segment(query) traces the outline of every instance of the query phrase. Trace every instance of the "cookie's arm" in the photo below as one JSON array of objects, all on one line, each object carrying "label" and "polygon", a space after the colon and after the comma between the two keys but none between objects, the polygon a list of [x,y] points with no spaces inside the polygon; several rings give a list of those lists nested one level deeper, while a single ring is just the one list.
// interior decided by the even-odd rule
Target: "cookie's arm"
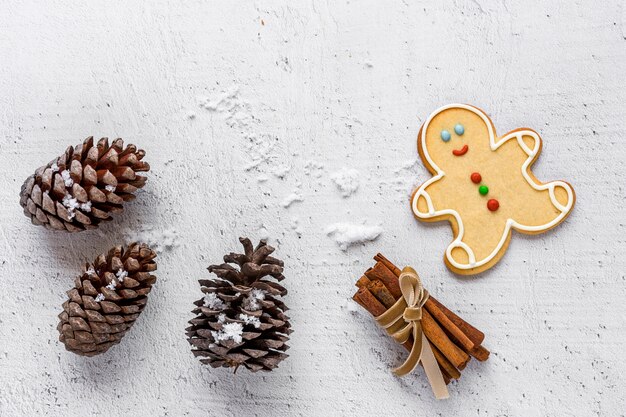
[{"label": "cookie's arm", "polygon": [[530,129],[519,129],[511,132],[504,137],[502,141],[512,140],[514,139],[523,152],[529,157],[534,159],[540,151],[542,146],[541,139],[538,133]]}]

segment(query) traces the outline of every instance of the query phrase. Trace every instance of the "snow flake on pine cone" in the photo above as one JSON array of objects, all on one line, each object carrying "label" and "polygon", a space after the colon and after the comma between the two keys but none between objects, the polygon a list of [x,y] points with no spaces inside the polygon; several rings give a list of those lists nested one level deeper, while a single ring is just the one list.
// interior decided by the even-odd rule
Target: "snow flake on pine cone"
[{"label": "snow flake on pine cone", "polygon": [[240,323],[234,322],[232,323],[224,324],[221,331],[211,331],[211,334],[216,343],[219,343],[223,341],[232,340],[236,343],[241,343],[243,340],[242,333],[243,335],[243,325]]},{"label": "snow flake on pine cone", "polygon": [[63,206],[67,208],[69,218],[72,219],[76,216],[75,215],[74,211],[81,206],[77,199],[72,196],[70,193],[64,195],[62,202]]},{"label": "snow flake on pine cone", "polygon": [[119,269],[115,274],[116,274],[117,280],[121,283],[123,283],[125,278],[128,276],[128,272],[123,269]]},{"label": "snow flake on pine cone", "polygon": [[71,177],[70,172],[67,170],[65,170],[61,172],[61,176],[64,182],[65,186],[65,187],[69,188],[73,186],[74,182]]},{"label": "snow flake on pine cone", "polygon": [[266,293],[263,289],[254,288],[244,299],[242,303],[242,308],[248,311],[259,311],[262,307],[260,301],[265,300]]},{"label": "snow flake on pine cone", "polygon": [[226,308],[227,304],[222,300],[214,293],[208,293],[203,297],[204,306],[213,310],[222,310]]},{"label": "snow flake on pine cone", "polygon": [[261,326],[261,322],[259,318],[249,315],[243,314],[239,314],[238,318],[243,321],[246,325],[252,325],[256,328],[258,328]]}]

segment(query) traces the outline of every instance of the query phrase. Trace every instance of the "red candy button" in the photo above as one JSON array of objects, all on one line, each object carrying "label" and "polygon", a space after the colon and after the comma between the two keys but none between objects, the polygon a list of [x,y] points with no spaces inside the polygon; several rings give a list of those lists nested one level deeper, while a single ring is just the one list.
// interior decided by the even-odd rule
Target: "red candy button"
[{"label": "red candy button", "polygon": [[491,211],[493,212],[498,210],[499,206],[499,202],[495,199],[489,199],[487,203],[487,208]]},{"label": "red candy button", "polygon": [[470,177],[472,182],[476,184],[478,184],[481,182],[482,178],[480,174],[476,172],[473,172]]}]

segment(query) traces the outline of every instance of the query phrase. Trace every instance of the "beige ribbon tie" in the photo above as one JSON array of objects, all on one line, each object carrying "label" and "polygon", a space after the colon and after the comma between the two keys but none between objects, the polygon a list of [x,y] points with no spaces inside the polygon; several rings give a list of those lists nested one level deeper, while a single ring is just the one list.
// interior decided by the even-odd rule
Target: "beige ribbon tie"
[{"label": "beige ribbon tie", "polygon": [[413,346],[405,362],[393,371],[396,375],[401,376],[408,374],[421,362],[436,398],[443,399],[449,396],[444,379],[429,342],[423,332],[421,323],[422,315],[422,309],[429,296],[428,291],[424,289],[415,270],[410,267],[405,267],[400,275],[399,280],[402,297],[384,313],[376,318],[378,324],[382,327],[399,343],[403,344],[413,337]]}]

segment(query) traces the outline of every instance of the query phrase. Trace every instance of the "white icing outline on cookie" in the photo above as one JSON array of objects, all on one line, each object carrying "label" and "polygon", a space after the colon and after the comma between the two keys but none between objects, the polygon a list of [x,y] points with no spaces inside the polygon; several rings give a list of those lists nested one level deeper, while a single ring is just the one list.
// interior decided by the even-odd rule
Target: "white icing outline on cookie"
[{"label": "white icing outline on cookie", "polygon": [[[412,199],[412,210],[417,217],[424,219],[448,215],[452,215],[456,220],[458,227],[458,233],[455,239],[446,249],[446,259],[451,265],[460,270],[471,269],[485,265],[493,259],[501,250],[513,228],[520,231],[535,232],[546,231],[560,223],[568,214],[574,203],[574,194],[570,185],[562,181],[554,181],[544,184],[536,184],[530,176],[528,168],[537,154],[540,147],[541,140],[537,133],[531,130],[517,130],[506,135],[496,142],[492,124],[489,118],[481,111],[475,107],[463,104],[452,104],[441,107],[432,113],[423,125],[420,139],[422,152],[424,157],[437,174],[420,186]],[[462,240],[464,233],[464,227],[460,214],[456,211],[451,209],[435,210],[430,196],[426,190],[428,186],[442,178],[446,174],[434,162],[429,155],[426,145],[426,134],[428,126],[432,119],[440,113],[451,108],[458,108],[470,111],[481,117],[488,129],[491,150],[494,151],[509,140],[515,138],[522,149],[528,156],[521,169],[522,174],[531,187],[538,191],[548,190],[551,202],[562,213],[547,224],[536,226],[526,226],[518,223],[512,219],[507,219],[504,231],[496,248],[484,259],[477,262],[473,250]],[[452,250],[457,247],[462,248],[468,254],[469,264],[461,264],[454,260],[451,255]],[[568,196],[568,202],[564,207],[556,198],[554,190],[556,186],[564,187]],[[428,213],[419,212],[417,205],[420,197],[424,197],[428,209]],[[533,137],[535,141],[533,150],[529,148],[523,140],[524,135]]]}]

